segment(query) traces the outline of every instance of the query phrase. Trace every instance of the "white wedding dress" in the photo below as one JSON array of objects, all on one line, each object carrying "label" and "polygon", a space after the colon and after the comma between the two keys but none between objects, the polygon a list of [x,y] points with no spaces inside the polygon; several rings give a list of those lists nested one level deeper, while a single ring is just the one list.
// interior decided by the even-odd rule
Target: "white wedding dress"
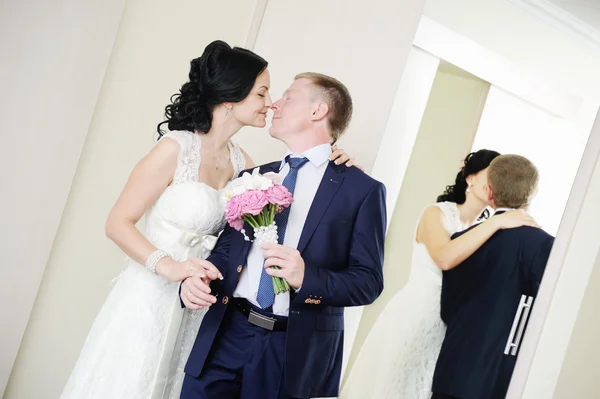
[{"label": "white wedding dress", "polygon": [[[141,265],[128,258],[126,267],[117,281],[96,319],[89,334],[73,371],[61,395],[61,399],[134,399],[179,398],[183,377],[183,370],[204,313],[181,309],[178,295],[179,283],[172,283],[151,272]],[[171,132],[163,137],[177,141],[180,145],[177,169],[172,183],[146,213],[145,237],[156,247],[170,254],[173,259],[182,261],[195,257],[206,258],[216,242],[216,236],[225,226],[224,210],[226,203],[225,194],[199,181],[201,138],[188,132]],[[230,143],[229,148],[235,176],[245,168],[245,157],[237,145]]]},{"label": "white wedding dress", "polygon": [[[340,395],[340,399],[430,399],[434,370],[446,329],[440,317],[440,303],[442,272],[430,257],[424,244],[415,241],[413,247],[412,263],[408,283],[390,301],[376,321],[359,353]],[[459,211],[455,203],[449,202],[435,203],[444,213],[443,226],[450,235],[468,228],[465,224],[461,223]]]}]

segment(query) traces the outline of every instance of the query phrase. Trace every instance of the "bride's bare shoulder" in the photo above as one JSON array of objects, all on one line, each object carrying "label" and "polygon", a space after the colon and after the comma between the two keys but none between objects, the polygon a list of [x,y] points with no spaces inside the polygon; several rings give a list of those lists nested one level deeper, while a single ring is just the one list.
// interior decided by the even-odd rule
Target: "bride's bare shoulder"
[{"label": "bride's bare shoulder", "polygon": [[422,220],[434,218],[439,219],[439,217],[444,215],[444,212],[440,204],[429,204],[424,210],[421,218]]}]

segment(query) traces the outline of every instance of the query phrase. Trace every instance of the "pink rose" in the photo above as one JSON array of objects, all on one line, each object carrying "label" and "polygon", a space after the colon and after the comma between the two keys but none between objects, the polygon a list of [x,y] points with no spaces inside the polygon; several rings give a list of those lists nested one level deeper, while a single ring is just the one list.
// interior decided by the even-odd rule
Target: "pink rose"
[{"label": "pink rose", "polygon": [[231,227],[239,231],[243,228],[243,223],[242,218],[243,214],[241,201],[240,200],[240,196],[233,196],[228,202],[226,207],[225,216],[227,220]]},{"label": "pink rose", "polygon": [[229,221],[229,225],[233,228],[238,231],[240,231],[243,229],[244,225],[244,221],[241,219],[237,219]]},{"label": "pink rose", "polygon": [[228,202],[226,208],[225,215],[228,221],[241,218],[243,214],[240,200],[240,196],[233,196]]},{"label": "pink rose", "polygon": [[279,210],[281,210],[289,206],[293,203],[293,198],[290,192],[285,186],[281,185],[274,185],[266,191],[266,195],[269,203],[277,205]]},{"label": "pink rose", "polygon": [[261,213],[264,207],[268,204],[268,200],[265,191],[259,190],[248,190],[239,196],[242,210],[243,214],[250,214],[255,216]]}]

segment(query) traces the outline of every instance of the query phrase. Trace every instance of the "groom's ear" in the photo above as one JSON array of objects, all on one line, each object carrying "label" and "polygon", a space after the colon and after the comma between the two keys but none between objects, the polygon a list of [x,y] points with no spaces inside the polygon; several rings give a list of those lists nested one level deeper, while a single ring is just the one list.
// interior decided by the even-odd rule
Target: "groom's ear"
[{"label": "groom's ear", "polygon": [[329,106],[327,103],[323,102],[319,102],[314,105],[312,112],[312,120],[315,121],[320,120],[326,117],[329,111]]},{"label": "groom's ear", "polygon": [[487,194],[487,198],[490,203],[492,203],[494,199],[494,195],[492,187],[490,185],[486,185],[485,188],[485,190]]}]

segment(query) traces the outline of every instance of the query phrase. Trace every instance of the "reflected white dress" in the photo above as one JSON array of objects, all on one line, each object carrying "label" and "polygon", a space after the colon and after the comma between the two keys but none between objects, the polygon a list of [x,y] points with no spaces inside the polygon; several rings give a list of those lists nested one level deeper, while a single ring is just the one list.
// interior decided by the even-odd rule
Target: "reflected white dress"
[{"label": "reflected white dress", "polygon": [[[426,399],[431,397],[432,379],[435,366],[444,337],[446,328],[440,317],[440,302],[442,273],[429,255],[424,244],[415,241],[409,278],[407,284],[392,298],[376,321],[359,353],[340,395],[340,399]],[[454,202],[435,203],[443,212],[443,226],[450,235],[467,228],[467,225],[461,223],[459,210]]]},{"label": "reflected white dress", "polygon": [[[183,370],[204,313],[181,309],[178,295],[179,283],[170,283],[129,258],[126,267],[117,281],[98,315],[86,340],[74,369],[61,395],[61,399],[134,399],[179,398],[183,377]],[[225,226],[224,210],[226,203],[224,193],[198,181],[199,176],[201,140],[199,136],[186,132],[170,132],[161,139],[174,139],[180,146],[177,167],[173,182],[146,213],[145,237],[156,247],[170,254],[174,260],[183,261],[193,257],[206,258],[216,243],[216,236]],[[245,158],[238,146],[230,142],[229,147],[235,177],[245,168]]]}]

